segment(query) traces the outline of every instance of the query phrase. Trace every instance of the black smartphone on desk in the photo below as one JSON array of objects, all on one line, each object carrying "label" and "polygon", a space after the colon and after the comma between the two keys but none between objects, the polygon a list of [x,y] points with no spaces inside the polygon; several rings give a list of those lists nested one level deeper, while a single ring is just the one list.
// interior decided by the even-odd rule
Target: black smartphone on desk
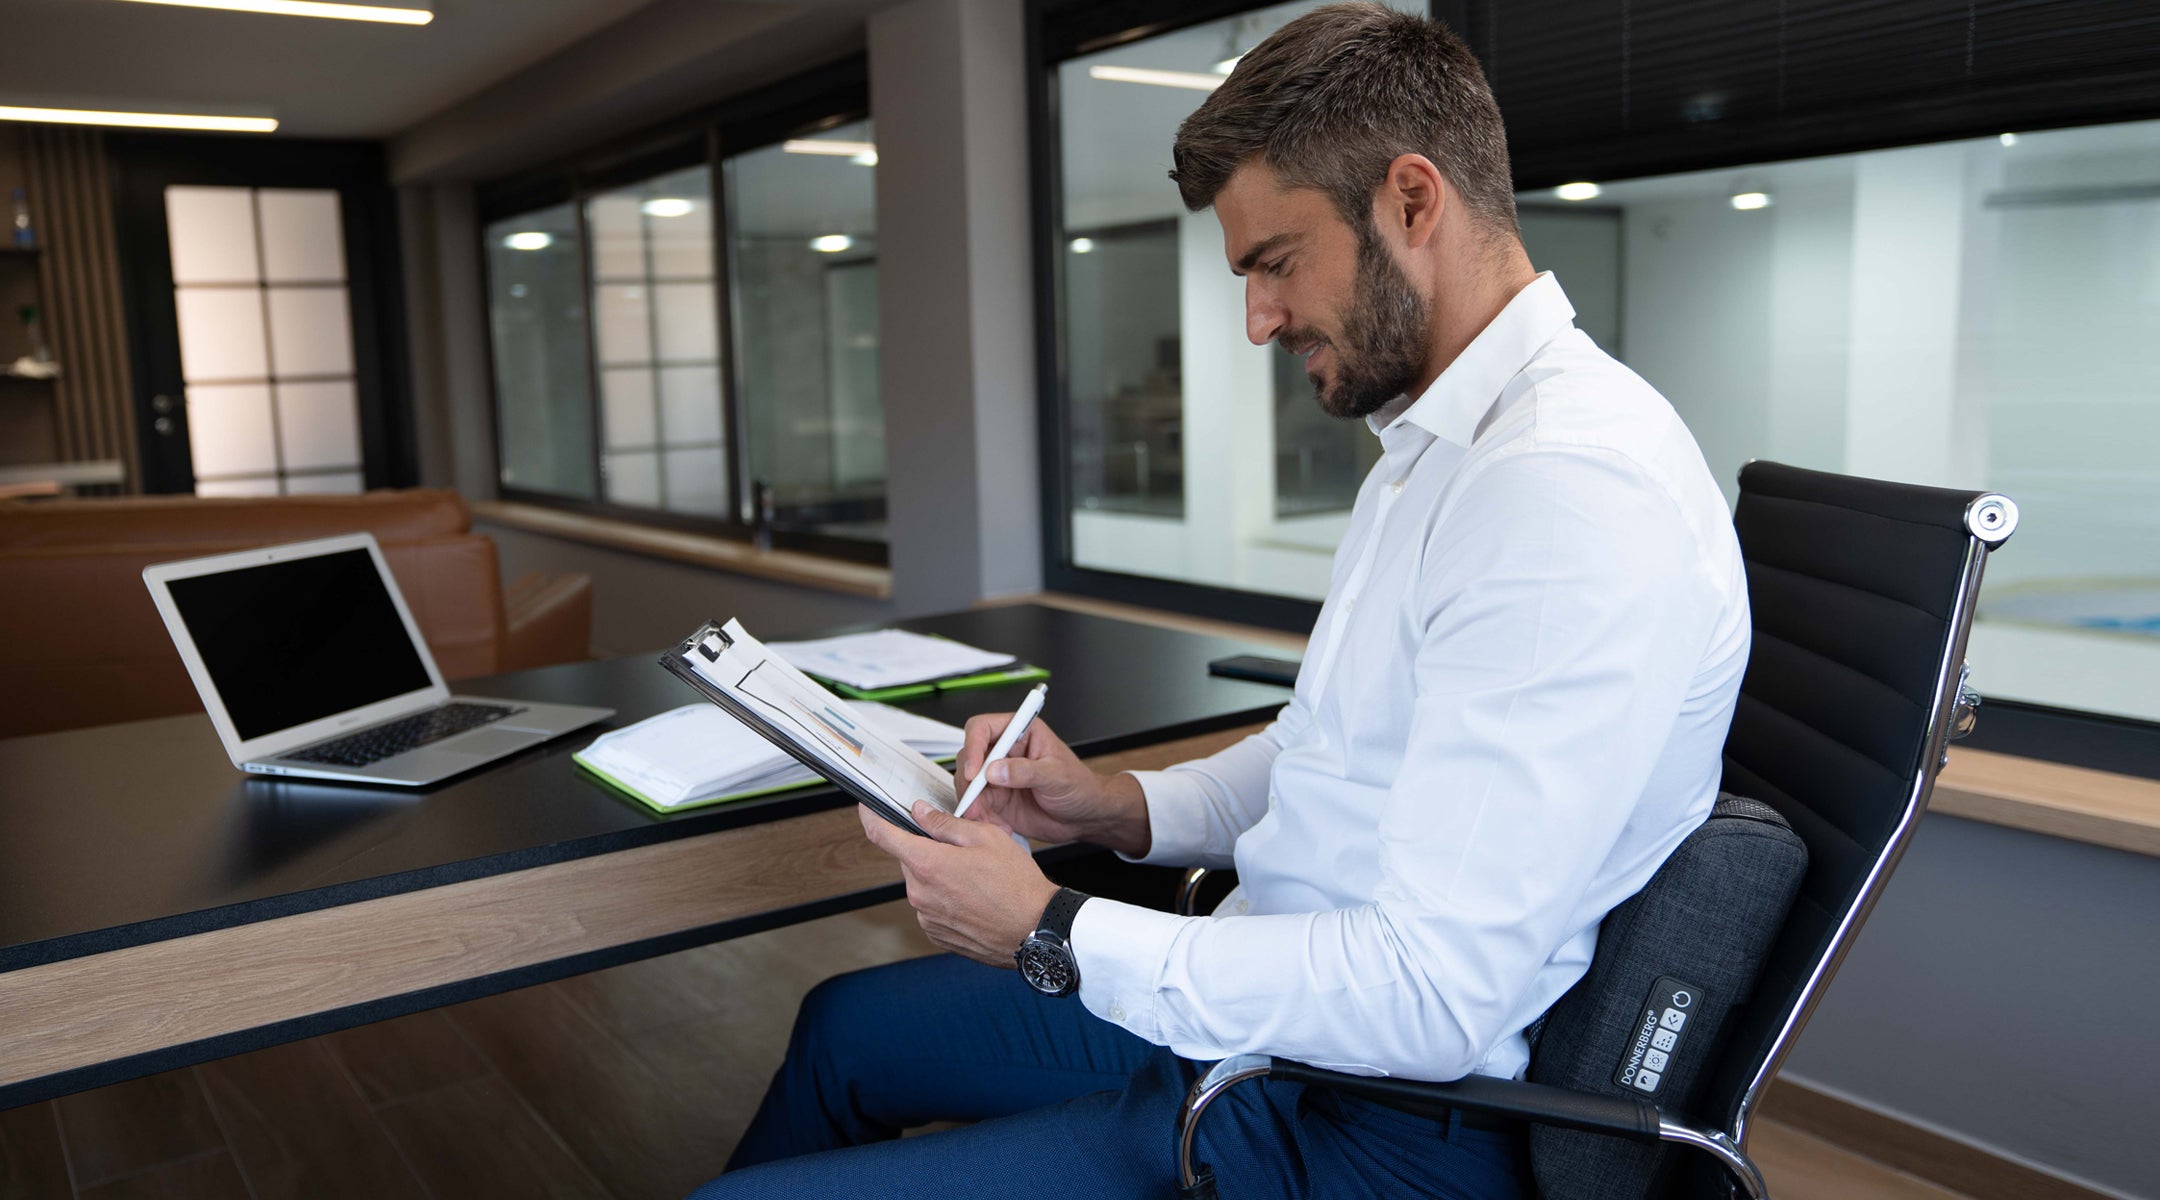
[{"label": "black smartphone on desk", "polygon": [[1210,675],[1275,684],[1287,687],[1294,685],[1300,666],[1298,661],[1250,655],[1238,655],[1211,661],[1208,665]]}]

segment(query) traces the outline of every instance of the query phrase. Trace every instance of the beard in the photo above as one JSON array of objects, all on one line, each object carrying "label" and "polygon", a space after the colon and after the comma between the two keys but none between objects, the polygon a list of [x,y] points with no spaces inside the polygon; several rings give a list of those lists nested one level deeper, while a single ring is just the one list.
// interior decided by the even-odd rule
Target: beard
[{"label": "beard", "polygon": [[1388,250],[1376,230],[1369,223],[1359,229],[1357,270],[1353,300],[1345,315],[1340,342],[1310,330],[1293,330],[1278,339],[1290,352],[1303,354],[1322,345],[1334,349],[1333,380],[1325,382],[1308,371],[1323,411],[1342,419],[1361,419],[1381,410],[1416,381],[1426,355],[1428,307]]}]

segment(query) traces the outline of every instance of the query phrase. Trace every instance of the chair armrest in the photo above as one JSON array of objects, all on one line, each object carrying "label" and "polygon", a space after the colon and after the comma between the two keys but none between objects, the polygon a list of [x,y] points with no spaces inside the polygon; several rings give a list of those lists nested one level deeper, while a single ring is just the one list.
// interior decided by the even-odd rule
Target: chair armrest
[{"label": "chair armrest", "polygon": [[1345,1074],[1275,1057],[1269,1073],[1275,1079],[1338,1090],[1421,1115],[1437,1115],[1451,1109],[1473,1111],[1535,1123],[1603,1133],[1648,1142],[1660,1141],[1660,1113],[1648,1100],[1599,1095],[1518,1080],[1472,1075],[1455,1081],[1438,1083]]},{"label": "chair armrest", "polygon": [[506,672],[589,659],[592,616],[592,586],[590,576],[580,572],[553,576],[529,574],[507,585],[504,592],[505,620],[497,670]]}]

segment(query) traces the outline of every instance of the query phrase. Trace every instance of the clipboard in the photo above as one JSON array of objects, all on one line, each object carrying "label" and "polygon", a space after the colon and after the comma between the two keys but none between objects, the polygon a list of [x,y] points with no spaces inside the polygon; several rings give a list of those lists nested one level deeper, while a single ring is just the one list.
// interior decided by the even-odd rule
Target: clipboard
[{"label": "clipboard", "polygon": [[736,644],[722,622],[709,620],[659,659],[661,666],[731,716],[880,817],[897,826],[920,836],[930,836],[913,819],[910,813],[857,780],[830,770],[826,764],[800,744],[798,739],[702,676],[686,659],[694,653],[716,664],[721,655]]}]

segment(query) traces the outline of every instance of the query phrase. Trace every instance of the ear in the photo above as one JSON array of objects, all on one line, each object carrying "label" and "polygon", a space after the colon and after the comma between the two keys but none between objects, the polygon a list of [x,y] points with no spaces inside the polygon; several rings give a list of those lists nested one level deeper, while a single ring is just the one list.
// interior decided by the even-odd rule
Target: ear
[{"label": "ear", "polygon": [[1423,155],[1411,153],[1398,156],[1390,164],[1375,198],[1376,216],[1383,230],[1394,229],[1410,249],[1422,248],[1437,232],[1446,209],[1452,198],[1452,189],[1435,165]]}]

